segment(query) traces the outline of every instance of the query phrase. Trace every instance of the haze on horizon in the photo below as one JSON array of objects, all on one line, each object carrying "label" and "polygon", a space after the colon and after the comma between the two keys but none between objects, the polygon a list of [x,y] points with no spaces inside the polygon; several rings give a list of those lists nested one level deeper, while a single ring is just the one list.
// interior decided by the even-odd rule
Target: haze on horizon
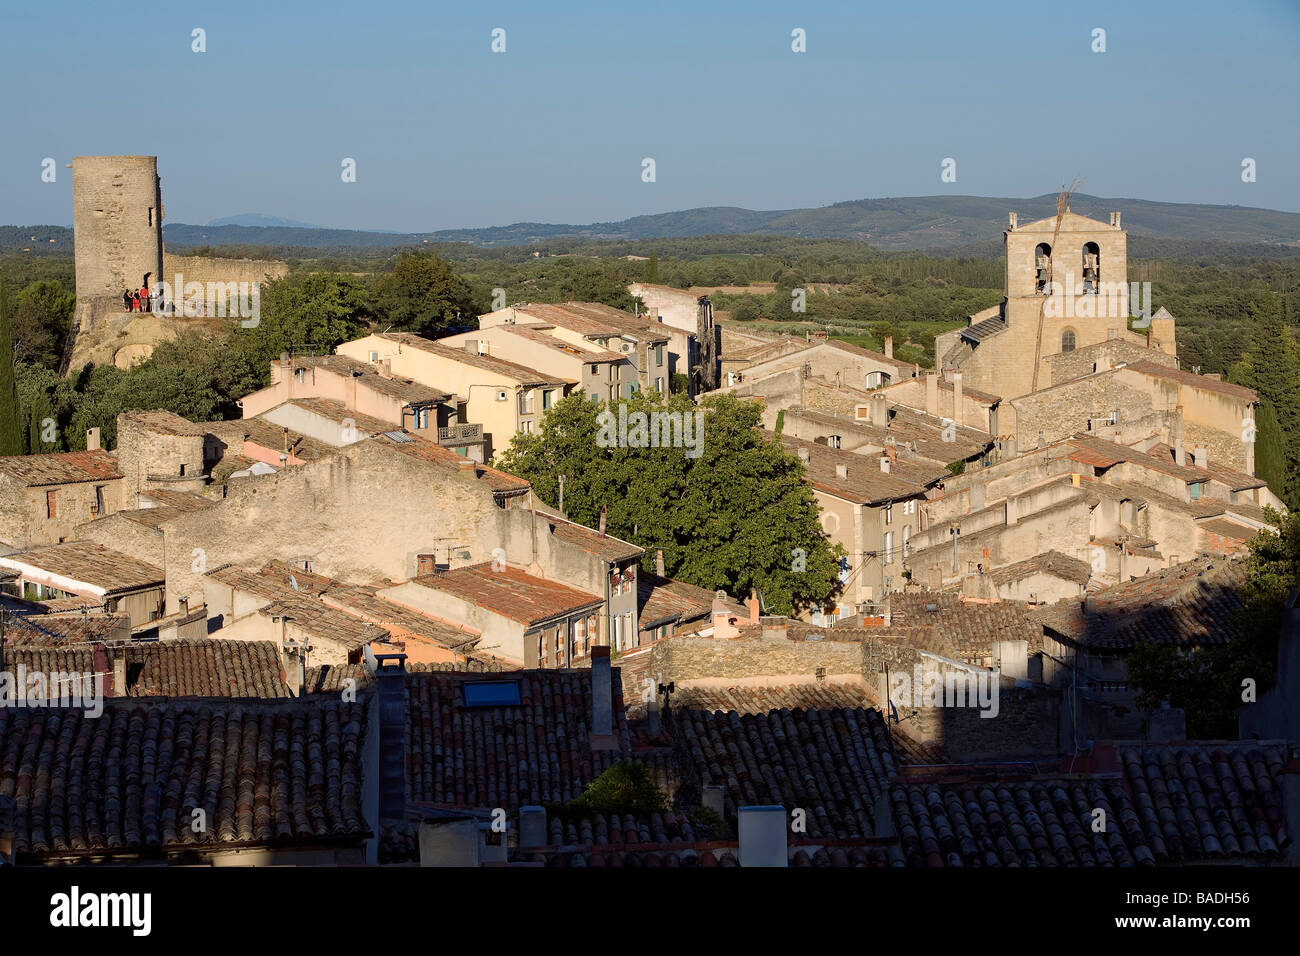
[{"label": "haze on horizon", "polygon": [[[0,47],[13,91],[0,106],[7,137],[0,149],[0,218],[11,224],[68,223],[72,209],[69,159],[84,154],[157,154],[168,222],[203,223],[248,212],[331,227],[417,232],[535,222],[582,224],[706,206],[788,209],[866,198],[937,195],[1032,197],[1079,178],[1081,191],[1099,196],[1238,205],[1298,212],[1300,5],[1288,0],[1248,0],[1231,7],[1208,2],[1092,3],[1076,11],[1026,3],[976,8],[947,1],[879,11],[850,4],[747,4],[738,12],[672,0],[651,10],[578,3],[541,8],[519,2],[448,10],[404,1],[387,7],[331,1],[270,6],[240,0],[209,12],[182,11],[155,1],[119,8],[81,1],[10,9]],[[1243,183],[1240,163],[1248,156],[1257,162],[1257,182]],[[957,182],[940,182],[941,161],[956,159]],[[807,53],[791,52],[794,28],[806,30]],[[341,181],[342,159],[356,159],[356,182]],[[1106,53],[1092,53],[1092,30],[1106,30]],[[45,156],[56,162],[57,182],[40,181]],[[491,52],[493,28],[505,29],[506,52]],[[643,158],[655,159],[656,182],[642,182]],[[206,53],[191,51],[195,27],[205,30]]]}]

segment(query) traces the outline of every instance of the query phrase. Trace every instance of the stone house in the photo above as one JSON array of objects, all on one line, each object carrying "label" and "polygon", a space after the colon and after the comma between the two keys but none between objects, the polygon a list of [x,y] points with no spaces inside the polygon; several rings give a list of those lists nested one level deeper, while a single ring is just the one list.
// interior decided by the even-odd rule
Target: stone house
[{"label": "stone house", "polygon": [[322,356],[290,356],[286,354],[271,363],[271,385],[238,401],[245,419],[266,414],[276,407],[298,399],[316,399],[337,403],[353,413],[387,423],[391,428],[404,429],[455,449],[477,461],[485,461],[483,427],[462,421],[460,403],[455,396],[391,372],[391,360],[370,363],[339,354]]},{"label": "stone house", "polygon": [[448,347],[459,347],[478,354],[501,358],[577,384],[575,389],[595,401],[615,401],[629,397],[640,388],[638,369],[626,354],[587,342],[583,345],[567,341],[552,334],[554,327],[547,325],[500,325],[448,337],[442,340]]},{"label": "stone house", "polygon": [[[797,455],[806,470],[806,478],[822,511],[821,523],[830,540],[843,546],[846,554],[841,563],[840,579],[842,590],[834,618],[843,618],[879,607],[889,593],[905,586],[905,556],[912,547],[911,538],[925,529],[922,506],[927,490],[949,475],[948,470],[920,460],[910,461],[888,449],[880,455],[863,455],[781,435],[779,439],[788,454]],[[764,433],[769,440],[777,438],[771,433]],[[822,616],[814,612],[814,622]]]},{"label": "stone house", "polygon": [[62,542],[73,535],[73,530],[82,523],[120,510],[127,505],[126,482],[117,458],[98,447],[98,429],[92,429],[92,447],[82,452],[0,457],[0,545],[14,550]]},{"label": "stone house", "polygon": [[456,396],[459,419],[483,429],[485,461],[504,451],[516,432],[534,432],[546,410],[577,386],[579,380],[527,367],[496,353],[487,354],[476,344],[452,348],[445,339],[437,342],[408,333],[378,333],[338,346],[337,354],[370,364],[387,363],[393,374]]},{"label": "stone house", "polygon": [[0,558],[0,567],[16,574],[15,588],[18,595],[29,601],[69,601],[77,606],[127,616],[133,632],[163,617],[165,575],[163,569],[90,541],[72,541],[13,553]]},{"label": "stone house", "polygon": [[479,650],[514,662],[528,668],[566,668],[588,664],[599,633],[599,622],[605,603],[601,597],[555,581],[539,577],[503,562],[472,565],[434,575],[424,575],[379,592],[385,598],[480,633]]},{"label": "stone house", "polygon": [[514,325],[536,327],[571,345],[596,348],[624,354],[634,366],[638,387],[667,396],[673,372],[686,372],[681,358],[689,353],[673,350],[673,340],[682,334],[679,330],[597,303],[566,302],[556,305],[527,303],[512,306],[479,316],[479,329]]}]

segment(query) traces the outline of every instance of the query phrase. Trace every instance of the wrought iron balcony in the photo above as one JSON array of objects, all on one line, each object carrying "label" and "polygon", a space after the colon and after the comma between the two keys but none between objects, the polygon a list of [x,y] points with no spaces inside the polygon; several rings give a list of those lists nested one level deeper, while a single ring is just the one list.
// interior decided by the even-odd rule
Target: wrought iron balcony
[{"label": "wrought iron balcony", "polygon": [[458,424],[438,428],[438,442],[442,445],[453,446],[479,443],[483,441],[483,428],[481,424]]}]

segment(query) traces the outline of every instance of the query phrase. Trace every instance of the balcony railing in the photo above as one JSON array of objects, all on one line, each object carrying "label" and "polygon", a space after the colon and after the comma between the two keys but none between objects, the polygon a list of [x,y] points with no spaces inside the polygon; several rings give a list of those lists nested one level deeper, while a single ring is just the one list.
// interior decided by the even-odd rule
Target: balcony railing
[{"label": "balcony railing", "polygon": [[459,424],[438,428],[438,444],[454,446],[458,445],[480,443],[483,439],[483,428],[481,424]]}]

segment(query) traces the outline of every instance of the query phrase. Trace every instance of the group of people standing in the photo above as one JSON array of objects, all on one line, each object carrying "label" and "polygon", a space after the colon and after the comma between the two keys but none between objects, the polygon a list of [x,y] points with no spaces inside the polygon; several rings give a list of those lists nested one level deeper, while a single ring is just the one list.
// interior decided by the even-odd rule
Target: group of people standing
[{"label": "group of people standing", "polygon": [[128,312],[165,312],[161,290],[157,295],[151,294],[145,285],[136,290],[124,290],[123,294],[124,310]]}]

